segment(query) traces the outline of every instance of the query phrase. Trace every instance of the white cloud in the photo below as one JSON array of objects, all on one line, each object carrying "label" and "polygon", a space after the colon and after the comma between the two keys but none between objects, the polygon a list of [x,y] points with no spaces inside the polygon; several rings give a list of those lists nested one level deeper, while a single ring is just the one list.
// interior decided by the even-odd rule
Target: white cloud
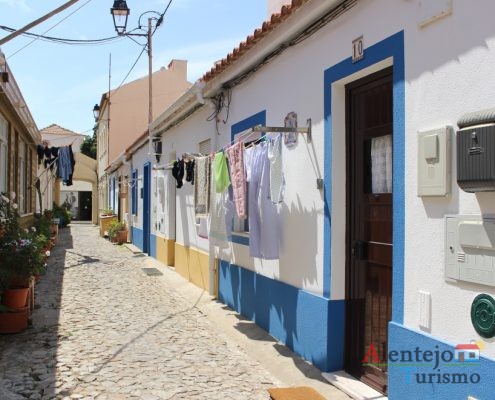
[{"label": "white cloud", "polygon": [[0,4],[4,4],[10,7],[19,9],[25,12],[31,12],[34,10],[27,4],[27,0],[0,0]]}]

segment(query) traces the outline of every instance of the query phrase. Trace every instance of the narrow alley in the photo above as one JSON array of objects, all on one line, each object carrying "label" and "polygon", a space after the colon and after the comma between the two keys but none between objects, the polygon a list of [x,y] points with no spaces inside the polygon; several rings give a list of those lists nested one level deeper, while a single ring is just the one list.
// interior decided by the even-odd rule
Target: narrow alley
[{"label": "narrow alley", "polygon": [[166,280],[149,277],[142,270],[144,257],[134,255],[127,249],[113,245],[98,236],[97,229],[91,225],[74,224],[69,228],[61,231],[59,244],[50,258],[48,270],[37,287],[38,308],[34,314],[34,326],[21,334],[0,337],[0,398],[4,400],[29,398],[36,399],[68,398],[119,399],[265,399],[269,397],[265,389],[278,384],[277,380],[265,369],[221,336],[203,314]]}]

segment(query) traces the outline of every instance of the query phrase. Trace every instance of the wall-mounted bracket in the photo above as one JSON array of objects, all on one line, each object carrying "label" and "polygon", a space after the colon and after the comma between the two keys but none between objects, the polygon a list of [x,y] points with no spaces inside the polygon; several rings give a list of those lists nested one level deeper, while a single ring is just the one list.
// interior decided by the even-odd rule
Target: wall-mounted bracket
[{"label": "wall-mounted bracket", "polygon": [[272,127],[260,125],[257,125],[252,128],[252,132],[266,132],[295,133],[306,134],[306,139],[307,143],[311,143],[312,139],[312,122],[310,117],[307,121],[307,127]]}]

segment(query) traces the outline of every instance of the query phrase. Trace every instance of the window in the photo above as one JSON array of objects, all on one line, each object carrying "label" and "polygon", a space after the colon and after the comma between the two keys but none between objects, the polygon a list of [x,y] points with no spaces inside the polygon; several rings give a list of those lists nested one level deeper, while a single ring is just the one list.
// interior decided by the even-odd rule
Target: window
[{"label": "window", "polygon": [[199,145],[199,153],[205,155],[206,155],[210,154],[211,150],[211,139],[207,139],[205,140],[200,142]]},{"label": "window", "polygon": [[27,174],[26,167],[26,151],[24,142],[20,141],[19,144],[19,174],[20,178],[19,191],[19,196],[18,200],[19,212],[22,216],[26,211],[25,205],[26,201],[26,172]]},{"label": "window", "polygon": [[32,201],[33,195],[35,188],[33,184],[32,176],[33,158],[33,154],[32,150],[28,147],[27,148],[27,182],[26,205],[26,211],[28,212],[32,212]]},{"label": "window", "polygon": [[[254,132],[251,134],[246,134],[248,130],[257,125],[266,125],[266,111],[262,111],[231,126],[231,137],[232,143],[237,138],[242,136],[242,141],[247,145],[257,140],[262,136],[262,132]],[[240,233],[249,233],[249,225],[248,218],[244,219],[239,219],[236,212],[234,215],[233,232]],[[249,193],[249,183],[246,184],[246,196],[248,199]],[[229,196],[233,199],[232,189],[230,189]],[[233,240],[236,240],[235,235],[233,235]],[[245,213],[248,214],[248,208]],[[246,203],[246,207],[247,209],[247,201]]]},{"label": "window", "polygon": [[133,215],[137,215],[137,209],[138,203],[137,205],[138,200],[137,196],[138,188],[137,183],[138,185],[137,178],[137,170],[134,170],[132,173],[132,213]]},{"label": "window", "polygon": [[8,122],[0,114],[0,193],[8,193],[8,177],[7,179],[8,165]]}]

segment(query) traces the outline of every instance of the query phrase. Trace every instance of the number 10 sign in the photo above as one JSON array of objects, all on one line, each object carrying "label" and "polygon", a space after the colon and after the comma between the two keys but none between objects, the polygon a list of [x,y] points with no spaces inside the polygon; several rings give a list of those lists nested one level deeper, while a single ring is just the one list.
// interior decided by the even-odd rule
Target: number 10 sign
[{"label": "number 10 sign", "polygon": [[352,62],[354,63],[364,58],[364,53],[363,36],[360,36],[360,37],[352,41]]}]

